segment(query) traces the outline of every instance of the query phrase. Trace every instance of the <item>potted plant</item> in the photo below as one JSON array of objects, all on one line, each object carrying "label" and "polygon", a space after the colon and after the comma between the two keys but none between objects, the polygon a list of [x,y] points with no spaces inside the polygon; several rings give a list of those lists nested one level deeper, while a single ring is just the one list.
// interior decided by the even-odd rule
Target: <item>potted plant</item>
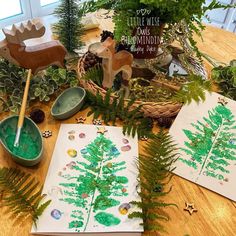
[{"label": "potted plant", "polygon": [[[191,46],[196,50],[195,42],[192,36],[194,32],[200,35],[202,30],[204,29],[204,25],[202,23],[202,19],[206,14],[207,11],[219,8],[224,8],[235,7],[236,5],[230,5],[232,4],[225,5],[221,4],[218,0],[214,0],[208,5],[206,5],[206,0],[99,0],[95,1],[91,0],[86,3],[88,11],[93,11],[97,10],[101,8],[114,11],[114,15],[113,20],[115,24],[115,29],[114,31],[116,40],[120,40],[123,36],[124,37],[134,36],[134,33],[137,33],[137,27],[141,26],[143,29],[143,17],[149,18],[153,18],[153,26],[155,26],[156,18],[154,17],[158,17],[159,21],[159,27],[156,27],[156,30],[152,30],[147,33],[150,34],[155,34],[161,37],[163,33],[163,29],[165,25],[174,25],[182,21],[187,24],[189,32],[188,37]],[[149,14],[141,14],[145,12]]]}]

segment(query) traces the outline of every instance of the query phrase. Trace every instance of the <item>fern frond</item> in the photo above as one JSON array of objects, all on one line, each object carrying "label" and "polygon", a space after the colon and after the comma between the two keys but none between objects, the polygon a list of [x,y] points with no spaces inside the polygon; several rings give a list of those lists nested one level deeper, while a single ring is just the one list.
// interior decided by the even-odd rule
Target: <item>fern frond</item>
[{"label": "fern frond", "polygon": [[35,224],[36,226],[36,221],[50,203],[50,200],[45,202],[41,204],[41,202],[44,197],[41,193],[42,189],[38,189],[39,182],[32,178],[31,175],[19,170],[20,169],[8,168],[4,167],[0,169],[0,189],[4,191],[4,194],[2,198],[3,204],[9,208],[10,212],[15,218],[22,217],[26,217],[30,216]]},{"label": "fern frond", "polygon": [[208,80],[203,80],[201,76],[195,75],[190,75],[189,78],[189,82],[188,82],[185,84],[183,86],[180,91],[177,92],[172,98],[173,101],[188,104],[192,102],[190,101],[200,102],[202,99],[204,102],[205,98],[205,94],[207,91],[211,91],[211,82]]},{"label": "fern frond", "polygon": [[89,116],[94,114],[94,119],[97,119],[100,115],[106,125],[110,122],[112,122],[114,126],[117,118],[123,121],[123,133],[129,135],[135,136],[137,133],[139,137],[144,136],[151,137],[152,119],[145,117],[141,110],[142,106],[139,106],[131,110],[130,107],[132,107],[135,101],[133,100],[125,101],[124,96],[113,98],[111,96],[111,92],[109,89],[106,93],[104,99],[98,92],[95,96],[87,90],[86,102],[90,105],[91,111],[86,115]]},{"label": "fern frond", "polygon": [[83,75],[81,79],[87,80],[91,80],[95,83],[100,87],[102,87],[103,74],[103,70],[101,66],[95,65],[97,66],[95,66],[91,68]]},{"label": "fern frond", "polygon": [[[169,135],[165,133],[161,130],[157,134],[152,136],[151,141],[148,142],[144,148],[145,152],[145,155],[140,155],[138,161],[137,165],[140,173],[138,181],[141,189],[138,193],[142,201],[134,201],[130,203],[136,206],[142,210],[142,214],[138,211],[130,214],[129,218],[143,218],[144,230],[155,231],[164,231],[163,227],[160,222],[164,220],[166,221],[170,219],[167,214],[163,214],[163,208],[176,205],[172,203],[166,203],[161,200],[161,197],[167,194],[171,191],[172,187],[167,187],[168,182],[172,175],[169,171],[172,169],[172,165],[176,160],[178,156],[176,150],[176,146]],[[164,190],[167,188],[167,191]]]}]

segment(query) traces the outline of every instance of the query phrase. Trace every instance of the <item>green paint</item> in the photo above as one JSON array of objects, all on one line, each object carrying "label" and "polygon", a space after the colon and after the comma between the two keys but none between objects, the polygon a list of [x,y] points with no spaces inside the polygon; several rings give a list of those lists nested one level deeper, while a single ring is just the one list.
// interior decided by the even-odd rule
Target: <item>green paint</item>
[{"label": "green paint", "polygon": [[111,207],[112,207],[116,206],[120,204],[120,201],[114,200],[116,199],[109,198],[105,196],[101,195],[98,195],[94,203],[94,212],[98,210],[105,210]]},{"label": "green paint", "polygon": [[179,158],[180,161],[193,168],[199,171],[198,177],[204,173],[204,174],[220,180],[224,179],[223,173],[229,173],[229,170],[226,168],[230,165],[229,161],[236,160],[236,135],[230,131],[236,129],[236,123],[235,118],[230,109],[225,106],[221,105],[217,105],[215,108],[208,112],[208,117],[203,117],[203,122],[197,120],[197,124],[191,124],[195,130],[194,132],[187,130],[182,130],[185,134],[189,141],[185,142],[185,148],[180,148],[192,159]]},{"label": "green paint", "polygon": [[83,222],[82,221],[78,221],[76,220],[69,223],[69,229],[74,229],[72,228],[76,229],[79,228],[83,226]]},{"label": "green paint", "polygon": [[[122,189],[126,188],[128,181],[127,177],[115,175],[120,171],[126,168],[126,164],[124,161],[120,162],[112,162],[121,155],[120,153],[111,140],[107,139],[104,135],[98,135],[95,140],[88,144],[85,148],[81,149],[81,156],[80,161],[77,161],[73,169],[74,170],[78,171],[78,175],[74,176],[69,175],[61,176],[68,181],[65,183],[60,183],[60,185],[64,187],[64,199],[59,199],[80,209],[86,210],[86,214],[83,215],[83,231],[85,231],[90,220],[93,211],[94,212],[100,211],[96,216],[100,220],[96,220],[100,223],[104,225],[104,219],[106,218],[109,225],[119,224],[120,220],[112,215],[105,212],[101,212],[120,204],[120,200],[115,197],[127,196],[128,192],[122,192]],[[70,216],[73,217],[74,213]]]},{"label": "green paint", "polygon": [[18,147],[14,147],[15,135],[15,133],[8,133],[8,135],[6,138],[6,144],[7,146],[11,151],[14,155],[19,156],[25,159],[33,159],[37,157],[40,151],[39,148],[38,144],[35,142],[31,135],[30,135],[22,129],[19,142],[19,146]]},{"label": "green paint", "polygon": [[96,214],[95,218],[97,222],[98,222],[103,225],[108,226],[118,225],[120,223],[120,219],[111,214],[102,212],[101,212],[97,214]]}]

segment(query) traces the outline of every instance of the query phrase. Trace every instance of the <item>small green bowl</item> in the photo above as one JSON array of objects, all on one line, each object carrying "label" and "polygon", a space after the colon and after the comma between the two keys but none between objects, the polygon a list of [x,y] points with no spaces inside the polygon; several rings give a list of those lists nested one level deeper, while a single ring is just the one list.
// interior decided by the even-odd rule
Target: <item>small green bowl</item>
[{"label": "small green bowl", "polygon": [[0,140],[5,149],[10,153],[14,161],[24,166],[33,166],[37,164],[42,158],[43,146],[42,136],[40,131],[36,124],[29,118],[25,117],[23,126],[21,132],[19,143],[19,147],[14,147],[14,142],[17,128],[18,118],[20,116],[11,116],[1,121],[0,126]]},{"label": "small green bowl", "polygon": [[84,102],[85,96],[86,96],[86,92],[83,88],[79,87],[75,87],[67,89],[62,93],[59,96],[56,100],[52,106],[51,111],[51,115],[56,119],[60,119],[60,120],[69,118],[70,117],[77,113],[81,108]]}]

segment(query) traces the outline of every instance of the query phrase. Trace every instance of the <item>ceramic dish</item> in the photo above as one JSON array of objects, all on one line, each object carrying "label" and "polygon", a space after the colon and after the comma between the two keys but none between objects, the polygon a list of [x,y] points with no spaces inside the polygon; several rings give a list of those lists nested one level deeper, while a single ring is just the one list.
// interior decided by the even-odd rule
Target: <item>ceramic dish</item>
[{"label": "ceramic dish", "polygon": [[66,119],[72,116],[78,112],[81,108],[83,104],[86,93],[86,92],[83,88],[79,87],[75,87],[67,89],[56,99],[56,100],[52,106],[51,111],[51,115],[56,119]]},{"label": "ceramic dish", "polygon": [[41,160],[43,151],[42,136],[40,131],[36,124],[30,119],[26,117],[24,118],[24,122],[23,126],[21,130],[21,134],[19,143],[19,147],[14,147],[14,142],[16,133],[18,118],[20,116],[11,116],[1,121],[0,126],[0,140],[2,144],[5,149],[12,157],[16,162],[24,166],[32,166],[37,164]]}]

